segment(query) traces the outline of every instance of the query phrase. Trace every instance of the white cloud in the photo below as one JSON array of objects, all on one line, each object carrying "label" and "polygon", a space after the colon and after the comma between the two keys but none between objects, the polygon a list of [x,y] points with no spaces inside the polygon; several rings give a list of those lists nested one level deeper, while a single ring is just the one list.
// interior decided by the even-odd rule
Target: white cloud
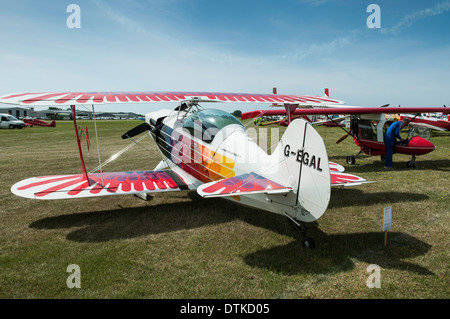
[{"label": "white cloud", "polygon": [[124,15],[123,15],[112,9],[109,5],[104,2],[100,0],[92,0],[92,2],[104,12],[109,17],[114,21],[120,25],[121,27],[130,32],[136,32],[140,34],[147,34],[146,30],[141,27],[135,22]]},{"label": "white cloud", "polygon": [[331,55],[337,51],[351,44],[352,42],[352,37],[348,36],[344,36],[342,37],[338,37],[327,42],[319,43],[313,43],[302,47],[285,56],[285,59],[290,62],[296,62],[308,59],[320,57],[327,56]]},{"label": "white cloud", "polygon": [[396,35],[400,33],[403,30],[412,26],[416,22],[422,19],[432,16],[436,16],[444,13],[450,10],[450,1],[443,1],[431,8],[427,8],[422,10],[417,11],[404,17],[401,21],[391,28],[385,28],[381,29],[381,33],[390,33]]}]

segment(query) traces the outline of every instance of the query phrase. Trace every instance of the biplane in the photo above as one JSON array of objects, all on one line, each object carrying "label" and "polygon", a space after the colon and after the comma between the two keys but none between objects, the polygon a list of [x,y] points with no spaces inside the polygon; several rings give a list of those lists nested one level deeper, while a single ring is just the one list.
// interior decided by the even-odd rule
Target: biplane
[{"label": "biplane", "polygon": [[[273,152],[269,155],[249,136],[241,121],[223,110],[202,108],[201,104],[209,102],[264,103],[319,107],[329,105],[339,105],[344,102],[326,97],[293,95],[184,92],[100,93],[25,93],[11,94],[0,97],[0,102],[23,105],[70,105],[72,112],[82,171],[78,174],[34,177],[18,182],[11,187],[11,191],[18,196],[35,199],[59,199],[191,190],[196,190],[199,195],[206,198],[220,197],[244,205],[285,216],[296,226],[303,236],[304,247],[314,247],[314,240],[307,236],[302,223],[312,222],[321,217],[326,210],[329,202],[332,186],[342,187],[359,185],[369,182],[361,177],[344,173],[344,168],[336,163],[330,163],[323,140],[314,128],[304,119],[296,119],[290,123]],[[84,163],[76,117],[76,105],[92,104],[94,112],[94,104],[139,103],[149,103],[154,102],[177,102],[175,109],[163,109],[145,114],[145,122],[123,134],[122,138],[131,139],[140,134],[149,134],[155,142],[163,160],[152,170],[127,172],[104,172],[100,165],[100,172],[88,173]]]},{"label": "biplane", "polygon": [[35,118],[27,118],[27,117],[23,119],[23,120],[26,126],[30,126],[31,127],[35,126],[54,127],[56,126],[56,122],[54,119],[53,121],[49,123],[45,121]]}]

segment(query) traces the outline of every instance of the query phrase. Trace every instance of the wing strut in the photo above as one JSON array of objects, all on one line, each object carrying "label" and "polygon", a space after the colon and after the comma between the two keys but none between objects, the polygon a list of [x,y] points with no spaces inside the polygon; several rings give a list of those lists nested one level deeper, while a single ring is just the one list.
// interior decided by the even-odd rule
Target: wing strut
[{"label": "wing strut", "polygon": [[[102,164],[100,156],[99,144],[98,137],[98,133],[96,123],[96,119],[94,107],[94,104],[92,104],[92,109],[94,124],[96,137],[97,149],[99,164],[100,173],[103,173],[102,166]],[[103,180],[103,174],[102,177],[102,185],[104,185]]]},{"label": "wing strut", "polygon": [[71,108],[73,117],[73,121],[76,135],[79,152],[81,162],[82,166],[83,174],[89,185],[91,185],[90,184],[84,161],[80,141],[76,120],[76,114],[75,105],[71,105]]}]

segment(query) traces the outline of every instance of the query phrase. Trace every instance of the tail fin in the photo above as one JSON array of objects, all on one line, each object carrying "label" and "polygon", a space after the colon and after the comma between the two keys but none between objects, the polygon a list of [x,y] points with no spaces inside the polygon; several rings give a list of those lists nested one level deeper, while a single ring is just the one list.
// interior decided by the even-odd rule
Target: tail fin
[{"label": "tail fin", "polygon": [[269,174],[291,187],[296,195],[291,204],[296,207],[296,216],[291,216],[303,221],[310,222],[319,218],[326,210],[329,202],[331,190],[330,183],[330,171],[327,153],[323,140],[317,131],[308,123],[302,119],[295,119],[287,128],[277,147],[271,156],[271,163],[275,163],[276,169]]}]

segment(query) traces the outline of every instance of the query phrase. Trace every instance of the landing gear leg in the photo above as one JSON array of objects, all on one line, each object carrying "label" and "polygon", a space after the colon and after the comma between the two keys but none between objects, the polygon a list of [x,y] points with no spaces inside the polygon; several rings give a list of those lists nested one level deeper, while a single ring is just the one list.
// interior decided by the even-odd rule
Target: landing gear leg
[{"label": "landing gear leg", "polygon": [[314,249],[315,247],[315,243],[314,239],[311,238],[306,235],[306,230],[304,226],[303,227],[300,221],[298,221],[290,216],[288,214],[284,213],[285,215],[288,219],[293,225],[296,230],[300,232],[300,233],[303,237],[303,245],[305,248]]},{"label": "landing gear leg", "polygon": [[415,170],[416,166],[415,163],[416,157],[413,155],[410,161],[407,162],[406,167],[409,168],[414,168]]},{"label": "landing gear leg", "polygon": [[149,194],[145,193],[138,193],[133,195],[145,201],[149,201],[152,200],[153,197]]}]

